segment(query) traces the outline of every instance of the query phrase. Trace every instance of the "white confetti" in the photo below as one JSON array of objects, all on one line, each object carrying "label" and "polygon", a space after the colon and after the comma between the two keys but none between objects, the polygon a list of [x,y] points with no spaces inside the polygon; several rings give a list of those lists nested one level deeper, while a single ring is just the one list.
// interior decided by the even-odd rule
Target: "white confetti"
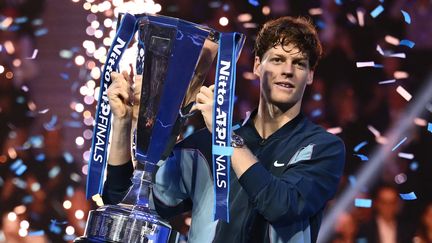
[{"label": "white confetti", "polygon": [[396,90],[405,100],[410,101],[412,97],[412,95],[405,89],[401,86],[398,86]]}]

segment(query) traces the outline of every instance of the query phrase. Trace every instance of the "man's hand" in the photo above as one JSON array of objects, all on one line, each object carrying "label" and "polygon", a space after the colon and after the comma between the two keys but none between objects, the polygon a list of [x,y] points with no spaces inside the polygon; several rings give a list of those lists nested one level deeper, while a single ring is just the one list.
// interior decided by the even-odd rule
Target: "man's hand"
[{"label": "man's hand", "polygon": [[131,79],[126,71],[123,71],[121,74],[114,72],[111,73],[112,83],[108,89],[107,94],[112,112],[115,118],[123,119],[126,120],[130,120],[132,116],[133,97],[133,93],[131,83]]},{"label": "man's hand", "polygon": [[192,109],[191,108],[191,112],[195,110],[199,110],[201,113],[204,119],[207,128],[211,133],[212,131],[212,117],[214,98],[214,85],[208,86],[210,87],[203,86],[200,88],[200,92],[197,94],[196,99],[196,103]]}]

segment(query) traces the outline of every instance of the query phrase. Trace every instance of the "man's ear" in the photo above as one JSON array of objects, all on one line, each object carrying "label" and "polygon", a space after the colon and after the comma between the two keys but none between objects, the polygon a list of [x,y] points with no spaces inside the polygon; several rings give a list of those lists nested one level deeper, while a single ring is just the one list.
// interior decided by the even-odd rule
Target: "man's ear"
[{"label": "man's ear", "polygon": [[307,85],[311,85],[313,83],[314,71],[315,70],[310,70],[308,74],[307,81]]},{"label": "man's ear", "polygon": [[255,75],[259,77],[261,76],[261,73],[259,67],[261,63],[260,58],[257,56],[255,56],[253,71],[254,75]]}]

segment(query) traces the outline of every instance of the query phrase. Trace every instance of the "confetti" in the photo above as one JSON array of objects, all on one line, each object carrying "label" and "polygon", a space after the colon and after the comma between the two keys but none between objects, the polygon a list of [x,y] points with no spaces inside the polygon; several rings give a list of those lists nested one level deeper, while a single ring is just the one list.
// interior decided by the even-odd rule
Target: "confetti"
[{"label": "confetti", "polygon": [[60,57],[65,59],[69,59],[73,57],[73,52],[69,50],[61,50],[59,53],[59,55]]},{"label": "confetti", "polygon": [[398,155],[400,158],[410,159],[410,160],[414,158],[414,155],[411,153],[407,153],[399,152]]},{"label": "confetti", "polygon": [[355,146],[354,151],[357,152],[363,147],[369,143],[366,141],[364,141]]},{"label": "confetti", "polygon": [[69,74],[65,73],[61,73],[60,75],[63,80],[69,80]]},{"label": "confetti", "polygon": [[251,5],[256,7],[260,5],[259,4],[258,0],[248,0],[249,4],[251,4]]},{"label": "confetti", "polygon": [[405,193],[407,194],[400,193],[401,198],[404,200],[416,200],[417,198],[416,194],[413,192],[409,192],[411,193]]},{"label": "confetti", "polygon": [[65,121],[63,124],[64,126],[74,128],[79,128],[83,126],[81,122],[77,121]]},{"label": "confetti", "polygon": [[405,79],[409,77],[409,74],[407,72],[403,71],[395,71],[394,74],[393,74],[396,79]]},{"label": "confetti", "polygon": [[363,161],[367,161],[368,159],[368,157],[362,154],[352,154],[358,157]]},{"label": "confetti", "polygon": [[392,151],[396,150],[399,146],[407,140],[407,137],[406,137],[402,139],[396,146],[392,148]]},{"label": "confetti", "polygon": [[322,113],[321,109],[317,108],[318,109],[314,109],[311,113],[311,116],[314,117],[318,117],[322,115]]},{"label": "confetti", "polygon": [[427,130],[432,133],[432,123],[428,123]]},{"label": "confetti", "polygon": [[359,24],[359,26],[362,26],[363,28],[364,24],[364,14],[363,10],[359,9],[355,12],[357,13],[357,17]]},{"label": "confetti", "polygon": [[38,111],[39,114],[44,114],[48,112],[49,110],[49,108],[46,109]]},{"label": "confetti", "polygon": [[40,230],[38,231],[32,231],[28,233],[28,236],[43,236],[45,234],[44,230]]},{"label": "confetti", "polygon": [[328,127],[327,132],[334,134],[338,134],[342,132],[344,130],[340,127],[332,127],[334,128],[329,128]]},{"label": "confetti", "polygon": [[372,61],[368,62],[356,62],[356,66],[359,68],[364,67],[374,67],[375,65],[376,64]]},{"label": "confetti", "polygon": [[342,0],[335,0],[335,3],[338,5],[342,5]]},{"label": "confetti", "polygon": [[406,54],[404,53],[395,53],[393,54],[389,54],[388,57],[405,58],[406,58]]},{"label": "confetti", "polygon": [[67,163],[71,164],[73,161],[74,160],[72,154],[68,152],[64,152],[63,155],[64,158]]},{"label": "confetti", "polygon": [[372,201],[373,200],[369,199],[356,198],[354,203],[356,207],[366,208],[370,208],[372,205]]},{"label": "confetti", "polygon": [[38,37],[42,36],[48,33],[48,29],[46,28],[41,28],[43,29],[39,29],[35,31],[34,35]]},{"label": "confetti", "polygon": [[44,123],[43,126],[47,131],[51,131],[55,129],[57,121],[58,120],[57,115],[53,115],[51,118],[51,119],[48,123]]},{"label": "confetti", "polygon": [[380,81],[379,84],[387,84],[396,82],[396,79],[392,79],[390,80]]},{"label": "confetti", "polygon": [[35,157],[36,161],[40,161],[38,162],[44,161],[46,157],[44,153],[41,153],[39,154]]},{"label": "confetti", "polygon": [[384,11],[384,7],[381,5],[377,6],[373,11],[371,11],[370,15],[374,18],[375,18],[379,15]]},{"label": "confetti", "polygon": [[61,170],[59,166],[55,166],[48,172],[48,176],[51,178],[54,178],[58,175]]},{"label": "confetti", "polygon": [[24,59],[35,59],[38,53],[38,49],[34,49],[33,53],[31,57],[27,57]]},{"label": "confetti", "polygon": [[24,16],[25,17],[19,17],[15,18],[14,22],[17,24],[19,24],[26,23],[28,20],[28,18]]},{"label": "confetti", "polygon": [[369,130],[373,133],[375,137],[379,137],[381,136],[380,132],[371,125],[368,125],[368,130]]},{"label": "confetti", "polygon": [[415,43],[409,40],[403,39],[405,40],[401,40],[399,44],[400,45],[406,46],[410,48],[413,48],[415,44]]},{"label": "confetti", "polygon": [[402,10],[400,11],[402,12],[405,22],[409,24],[411,23],[411,17],[410,16],[406,11]]},{"label": "confetti", "polygon": [[410,101],[412,97],[412,95],[405,89],[401,86],[398,86],[396,90],[405,100]]},{"label": "confetti", "polygon": [[413,171],[416,171],[417,170],[419,166],[417,161],[413,161],[410,165],[410,169]]}]

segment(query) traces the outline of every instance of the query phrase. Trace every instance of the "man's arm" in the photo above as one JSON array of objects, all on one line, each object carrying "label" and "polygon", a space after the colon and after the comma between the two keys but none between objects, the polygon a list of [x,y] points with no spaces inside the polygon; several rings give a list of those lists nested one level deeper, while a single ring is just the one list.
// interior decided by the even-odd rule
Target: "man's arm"
[{"label": "man's arm", "polygon": [[131,131],[133,120],[133,103],[139,104],[138,100],[135,102],[130,102],[133,96],[131,85],[130,78],[126,72],[119,74],[113,72],[111,76],[113,81],[107,91],[110,105],[113,114],[112,133],[112,137],[108,159],[107,176],[104,186],[102,197],[105,204],[117,204],[122,200],[131,184],[130,178],[131,178],[133,171],[133,165],[131,161]]}]

